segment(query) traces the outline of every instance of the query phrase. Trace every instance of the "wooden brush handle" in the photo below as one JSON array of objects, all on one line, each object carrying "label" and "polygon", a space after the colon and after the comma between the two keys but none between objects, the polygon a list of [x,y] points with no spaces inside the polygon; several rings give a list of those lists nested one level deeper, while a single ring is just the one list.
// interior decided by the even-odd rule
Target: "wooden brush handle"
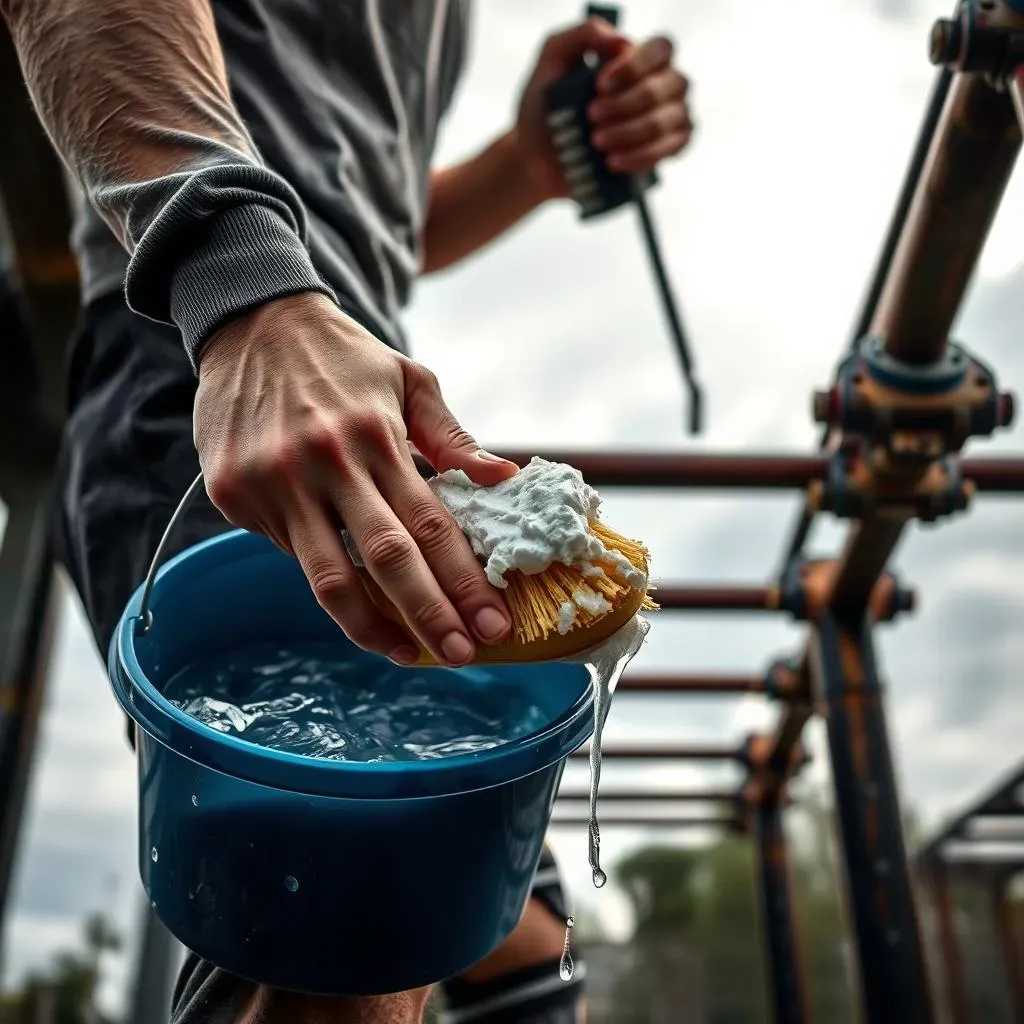
[{"label": "wooden brush handle", "polygon": [[[513,638],[496,647],[476,642],[476,655],[470,665],[550,662],[579,654],[605,641],[621,628],[641,609],[645,596],[645,590],[637,589],[630,592],[628,600],[588,626],[577,625],[564,635],[555,631],[538,640],[524,643]],[[365,568],[359,568],[358,572],[374,603],[385,615],[408,631],[404,619]],[[419,642],[410,632],[408,637],[420,652],[415,664],[421,666],[436,666],[440,663]]]}]

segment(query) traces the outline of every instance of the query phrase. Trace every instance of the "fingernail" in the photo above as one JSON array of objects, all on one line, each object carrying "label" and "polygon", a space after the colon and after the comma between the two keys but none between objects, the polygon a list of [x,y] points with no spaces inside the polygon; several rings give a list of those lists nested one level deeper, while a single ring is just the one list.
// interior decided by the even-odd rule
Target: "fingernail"
[{"label": "fingernail", "polygon": [[389,659],[400,665],[407,666],[413,664],[418,660],[419,652],[414,648],[410,646],[399,646],[390,653]]},{"label": "fingernail", "polygon": [[444,637],[441,643],[441,649],[446,660],[453,665],[462,665],[469,661],[474,652],[473,644],[466,636],[459,632],[453,631]]},{"label": "fingernail", "polygon": [[594,122],[599,121],[602,115],[604,108],[599,100],[590,104],[587,109],[587,115],[589,119]]},{"label": "fingernail", "polygon": [[608,94],[614,91],[617,86],[617,79],[613,76],[608,76],[598,79],[597,84],[598,93]]},{"label": "fingernail", "polygon": [[508,460],[480,449],[476,454],[476,458],[483,461],[498,463],[506,463],[512,465],[516,465]]},{"label": "fingernail", "polygon": [[591,140],[592,145],[596,148],[599,149],[603,148],[607,142],[607,134],[602,132],[597,132],[592,135]]},{"label": "fingernail", "polygon": [[483,640],[497,640],[502,636],[510,624],[508,619],[495,607],[484,607],[477,612],[474,621],[477,633]]}]

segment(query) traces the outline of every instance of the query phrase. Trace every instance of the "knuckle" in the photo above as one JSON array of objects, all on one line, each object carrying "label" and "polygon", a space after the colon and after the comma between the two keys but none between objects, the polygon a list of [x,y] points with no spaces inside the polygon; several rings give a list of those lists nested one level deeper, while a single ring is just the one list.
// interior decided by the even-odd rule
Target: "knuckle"
[{"label": "knuckle", "polygon": [[488,586],[481,573],[465,572],[460,572],[445,582],[445,589],[453,601],[461,604],[472,600],[480,596],[483,589]]},{"label": "knuckle", "polygon": [[259,479],[265,481],[293,480],[301,473],[304,462],[302,451],[305,446],[305,439],[299,444],[281,442],[268,447],[257,461],[254,475]]},{"label": "knuckle", "polygon": [[655,119],[656,131],[653,133],[652,138],[658,136],[677,130],[681,125],[685,117],[685,112],[678,108],[669,106],[661,109],[658,113]]},{"label": "knuckle", "polygon": [[449,612],[448,603],[440,599],[426,600],[415,608],[411,614],[411,624],[425,632],[430,632],[437,630],[439,626],[444,626],[444,621],[448,618]]},{"label": "knuckle", "polygon": [[350,437],[362,439],[375,439],[381,436],[385,431],[383,420],[379,412],[369,407],[359,406],[348,411],[344,418],[344,434]]},{"label": "knuckle", "polygon": [[666,59],[671,59],[675,52],[675,47],[674,40],[669,36],[664,34],[656,37],[656,43],[660,51]]},{"label": "knuckle", "polygon": [[435,503],[425,502],[409,511],[409,520],[411,532],[421,546],[435,549],[449,543],[453,538],[454,522],[446,511]]},{"label": "knuckle", "polygon": [[326,455],[333,454],[339,446],[339,432],[335,424],[324,419],[320,419],[306,427],[304,438],[304,445],[311,452],[320,455]]},{"label": "knuckle", "polygon": [[413,363],[413,372],[417,385],[425,389],[438,394],[440,393],[440,383],[436,375],[433,371],[419,363]]},{"label": "knuckle", "polygon": [[442,432],[442,439],[451,449],[475,449],[477,446],[475,439],[456,421],[453,420],[445,426]]},{"label": "knuckle", "polygon": [[397,573],[410,568],[414,558],[414,551],[411,539],[397,530],[388,528],[373,533],[366,542],[360,542],[360,547],[364,560],[379,571],[387,573]]},{"label": "knuckle", "polygon": [[307,578],[318,602],[325,608],[332,608],[347,602],[352,586],[352,581],[346,573],[336,565],[321,565],[313,564],[306,567]]},{"label": "knuckle", "polygon": [[642,100],[647,107],[654,106],[660,101],[659,84],[654,78],[647,78],[640,84],[639,88]]},{"label": "knuckle", "polygon": [[220,510],[226,514],[235,510],[242,501],[244,490],[242,475],[234,468],[219,468],[216,472],[206,474],[206,485],[207,493],[212,503]]}]

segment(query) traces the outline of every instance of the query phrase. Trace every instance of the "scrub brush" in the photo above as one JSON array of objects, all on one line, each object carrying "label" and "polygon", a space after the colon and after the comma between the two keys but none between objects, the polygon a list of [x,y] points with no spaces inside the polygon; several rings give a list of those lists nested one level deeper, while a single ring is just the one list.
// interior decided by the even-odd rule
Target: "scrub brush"
[{"label": "scrub brush", "polygon": [[[513,624],[509,638],[499,646],[478,645],[473,663],[515,663],[549,661],[575,656],[604,642],[641,611],[658,608],[650,595],[649,554],[644,544],[613,531],[598,516],[599,498],[574,468],[536,458],[512,478],[492,487],[477,487],[462,472],[450,471],[430,481],[432,488],[455,518],[485,566],[489,580],[503,591]],[[364,569],[362,578],[375,602],[393,621],[402,622],[402,617]],[[420,647],[419,665],[437,664],[432,654]]]}]

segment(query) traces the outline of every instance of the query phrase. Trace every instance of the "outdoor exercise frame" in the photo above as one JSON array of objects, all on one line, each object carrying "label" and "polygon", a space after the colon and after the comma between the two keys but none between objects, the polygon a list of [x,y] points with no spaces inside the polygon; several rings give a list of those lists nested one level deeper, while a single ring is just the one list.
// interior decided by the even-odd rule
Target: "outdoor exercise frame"
[{"label": "outdoor exercise frame", "polygon": [[[639,694],[763,694],[781,707],[775,731],[724,747],[608,747],[608,761],[714,759],[742,765],[746,779],[737,791],[604,790],[604,823],[695,825],[731,828],[754,837],[773,1015],[778,1024],[798,1024],[810,1020],[790,887],[783,817],[790,782],[806,758],[799,742],[804,725],[816,713],[826,722],[848,909],[858,959],[862,1015],[867,1021],[934,1021],[937,1007],[926,968],[898,802],[873,639],[874,625],[913,609],[913,596],[886,568],[910,520],[936,520],[964,510],[976,493],[1024,493],[1024,458],[963,459],[959,452],[969,437],[989,435],[1012,420],[1013,400],[997,391],[991,371],[948,337],[1021,146],[1024,111],[1024,0],[961,2],[953,18],[935,23],[930,58],[940,71],[864,306],[832,388],[814,396],[813,415],[824,426],[821,453],[808,457],[559,452],[538,454],[575,464],[596,487],[803,491],[803,504],[781,565],[770,581],[746,587],[667,584],[658,593],[665,612],[782,613],[806,624],[806,643],[758,675],[632,674],[622,682],[622,691]],[[64,349],[77,311],[78,281],[71,257],[63,176],[27,100],[10,39],[0,29],[0,249],[14,256],[0,288],[0,493],[9,513],[0,551],[0,921],[2,926],[43,690],[53,621],[52,564],[46,513],[60,424]],[[947,888],[951,871],[972,871],[992,886],[996,926],[1017,1019],[1024,1019],[1021,964],[1006,901],[1006,881],[1024,866],[1024,831],[1007,834],[997,854],[977,840],[978,822],[996,817],[1022,824],[1023,766],[918,852],[916,862],[935,889],[945,980],[943,1001],[958,1023],[969,1019]],[[151,936],[140,959],[134,1020],[150,1019],[156,973],[167,968],[170,944]],[[804,551],[813,519],[823,511],[851,521],[844,548],[832,559],[809,559]],[[580,791],[564,791],[552,827],[583,823]],[[625,814],[625,807],[665,804],[668,814]],[[690,803],[706,808],[696,817],[679,813]],[[538,453],[511,452],[517,462]]]}]

